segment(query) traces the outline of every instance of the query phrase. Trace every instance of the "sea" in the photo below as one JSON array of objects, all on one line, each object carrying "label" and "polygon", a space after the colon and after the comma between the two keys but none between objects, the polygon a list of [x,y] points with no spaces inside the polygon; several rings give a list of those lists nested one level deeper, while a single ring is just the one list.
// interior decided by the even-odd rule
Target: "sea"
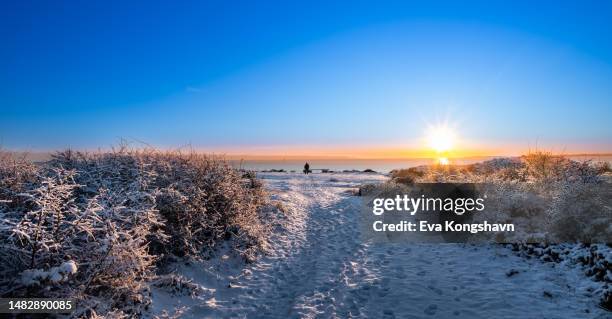
[{"label": "sea", "polygon": [[[362,171],[368,169],[383,173],[387,173],[395,169],[407,168],[437,163],[438,159],[430,158],[400,159],[294,159],[256,160],[230,160],[231,164],[236,168],[256,171],[277,170],[283,170],[289,172],[293,171],[302,172],[305,163],[308,162],[311,169],[316,170],[326,169],[332,171],[355,170]],[[449,164],[462,165],[471,164],[484,161],[495,158],[499,158],[499,156],[484,156],[477,157],[449,159]],[[597,162],[601,161],[611,163],[612,165],[612,155],[581,155],[569,156],[569,158],[580,161],[585,161],[589,160]]]}]

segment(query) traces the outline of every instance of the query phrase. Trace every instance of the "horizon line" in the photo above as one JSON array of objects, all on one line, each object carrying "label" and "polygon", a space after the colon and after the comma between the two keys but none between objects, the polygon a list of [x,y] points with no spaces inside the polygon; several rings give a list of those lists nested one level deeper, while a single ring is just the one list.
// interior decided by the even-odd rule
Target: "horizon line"
[{"label": "horizon line", "polygon": [[[579,157],[601,157],[612,156],[612,152],[608,151],[600,152],[555,152],[543,150],[531,150],[526,152],[499,154],[491,153],[463,154],[452,154],[418,153],[402,155],[394,155],[382,156],[379,154],[370,156],[353,154],[288,154],[276,153],[278,154],[235,153],[208,150],[188,149],[188,151],[200,154],[220,157],[230,160],[269,160],[273,161],[292,160],[398,160],[421,159],[434,159],[442,157],[447,157],[453,159],[463,159],[496,158],[503,157],[510,158],[524,156],[532,153],[543,152],[549,153],[554,156]],[[5,152],[22,156],[32,155],[31,157],[42,159],[55,153],[70,150],[87,153],[101,153],[112,152],[113,148],[104,149],[100,148],[93,150],[87,149],[64,148],[56,150],[13,150],[0,148],[0,152]],[[185,152],[185,148],[156,148],[148,146],[139,148],[134,147],[128,148],[131,150],[148,150]]]}]

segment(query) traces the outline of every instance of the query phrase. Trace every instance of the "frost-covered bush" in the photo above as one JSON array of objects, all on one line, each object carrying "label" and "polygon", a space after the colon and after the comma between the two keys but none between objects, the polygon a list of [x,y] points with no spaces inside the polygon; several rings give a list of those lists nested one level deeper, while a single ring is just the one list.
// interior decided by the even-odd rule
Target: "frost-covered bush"
[{"label": "frost-covered bush", "polygon": [[413,167],[406,169],[400,169],[391,171],[392,180],[397,183],[408,185],[412,184],[416,181],[424,176],[424,173],[422,167]]},{"label": "frost-covered bush", "polygon": [[233,236],[241,240],[233,242],[247,260],[252,260],[257,249],[263,242],[265,228],[258,218],[259,210],[264,203],[263,187],[254,176],[248,175],[247,178],[224,162],[196,154],[190,154],[186,156],[174,156],[170,154],[147,154],[148,160],[154,168],[156,176],[151,183],[159,190],[157,197],[158,208],[165,221],[164,231],[170,236],[170,245],[165,245],[172,253],[180,256],[187,255],[196,256],[202,247],[214,248],[216,242]]},{"label": "frost-covered bush", "polygon": [[544,152],[536,152],[514,158],[499,158],[469,165],[432,165],[394,171],[390,174],[393,182],[409,185],[416,183],[446,182],[461,183],[482,183],[486,185],[487,201],[487,209],[483,212],[475,215],[476,220],[483,220],[514,223],[518,232],[513,234],[506,234],[494,240],[504,242],[512,242],[516,240],[539,242],[547,241],[552,242],[609,242],[612,237],[612,214],[610,201],[612,197],[612,183],[601,174],[607,174],[609,164],[595,163],[588,161],[581,162]]},{"label": "frost-covered bush", "polygon": [[23,192],[28,185],[35,182],[37,177],[37,169],[35,165],[28,161],[22,156],[18,157],[13,154],[7,152],[3,152],[0,148],[0,208],[17,207],[22,205],[23,200],[15,195]]},{"label": "frost-covered bush", "polygon": [[612,184],[608,183],[573,183],[561,188],[554,198],[548,211],[550,220],[551,240],[555,242],[612,243],[612,208],[609,203],[612,199]]},{"label": "frost-covered bush", "polygon": [[79,299],[79,309],[73,316],[122,315],[139,315],[149,304],[148,282],[155,276],[155,267],[164,262],[169,255],[197,258],[208,256],[222,240],[231,239],[236,251],[250,261],[265,242],[265,229],[258,214],[265,201],[265,194],[255,177],[245,179],[222,160],[195,154],[166,153],[150,150],[133,151],[123,148],[110,153],[91,154],[68,151],[55,154],[49,162],[36,165],[0,152],[0,297],[73,297]]}]

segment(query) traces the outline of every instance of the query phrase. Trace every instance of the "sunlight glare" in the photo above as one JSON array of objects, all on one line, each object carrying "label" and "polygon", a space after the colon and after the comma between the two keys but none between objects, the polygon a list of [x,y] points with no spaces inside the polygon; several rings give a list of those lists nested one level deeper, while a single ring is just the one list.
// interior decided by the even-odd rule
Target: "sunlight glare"
[{"label": "sunlight glare", "polygon": [[440,125],[435,127],[431,127],[429,131],[428,140],[429,147],[430,147],[434,150],[439,153],[446,152],[452,149],[453,145],[454,135],[449,128],[445,125]]}]

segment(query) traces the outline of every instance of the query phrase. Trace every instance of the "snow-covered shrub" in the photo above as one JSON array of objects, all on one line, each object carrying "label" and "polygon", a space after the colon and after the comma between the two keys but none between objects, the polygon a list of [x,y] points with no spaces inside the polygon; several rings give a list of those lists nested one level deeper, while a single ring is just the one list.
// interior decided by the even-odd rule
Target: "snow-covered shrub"
[{"label": "snow-covered shrub", "polygon": [[149,305],[149,283],[155,276],[156,266],[163,266],[164,257],[172,254],[192,258],[206,257],[223,240],[231,238],[237,253],[250,261],[263,246],[266,229],[260,219],[259,212],[266,200],[261,184],[251,178],[244,179],[224,161],[200,155],[142,150],[138,151],[122,148],[113,152],[92,154],[68,151],[58,153],[48,162],[36,165],[0,154],[0,266],[0,297],[73,297],[79,299],[79,309],[73,315],[94,317],[100,315],[134,316],[143,312]]},{"label": "snow-covered shrub", "polygon": [[22,192],[27,188],[29,184],[34,183],[37,179],[37,167],[32,163],[26,160],[24,156],[19,156],[0,150],[0,210],[22,205],[23,199],[17,196],[16,195]]},{"label": "snow-covered shrub", "polygon": [[608,183],[569,183],[560,189],[553,200],[548,212],[549,216],[551,240],[556,242],[612,243],[612,208],[609,203],[612,198],[612,184]]},{"label": "snow-covered shrub", "polygon": [[482,192],[486,195],[485,206],[485,210],[474,215],[474,222],[480,222],[485,221],[499,223],[511,223],[515,225],[515,231],[511,232],[497,233],[493,239],[490,233],[484,233],[478,234],[479,238],[484,237],[501,243],[510,242],[540,242],[545,240],[546,236],[547,215],[546,213],[550,203],[548,199],[538,194],[531,191],[522,183],[500,182],[495,182],[482,185]]},{"label": "snow-covered shrub", "polygon": [[494,239],[501,242],[512,242],[516,240],[539,242],[546,241],[559,242],[572,241],[595,242],[608,242],[612,236],[612,213],[610,204],[612,180],[602,177],[609,165],[587,161],[581,162],[544,152],[536,152],[514,158],[499,158],[469,165],[433,165],[392,171],[392,182],[408,185],[415,183],[484,183],[488,197],[486,210],[474,216],[478,222],[483,220],[514,223],[517,229],[517,233],[505,235]]},{"label": "snow-covered shrub", "polygon": [[150,269],[155,257],[148,253],[147,237],[151,223],[146,216],[153,213],[153,203],[143,210],[138,210],[137,205],[127,206],[122,194],[112,194],[104,192],[91,198],[78,197],[76,189],[83,187],[74,181],[78,173],[75,169],[67,170],[59,166],[49,165],[38,168],[38,181],[23,192],[14,196],[25,198],[22,206],[3,211],[4,219],[1,226],[2,253],[11,257],[2,259],[0,265],[2,296],[54,297],[72,296],[79,299],[82,305],[114,307],[135,306],[125,310],[134,314],[145,304],[142,292],[142,282],[152,275]]},{"label": "snow-covered shrub", "polygon": [[610,164],[611,163],[606,161],[604,162],[598,162],[594,164],[595,169],[597,170],[599,174],[603,174],[612,172],[612,168]]},{"label": "snow-covered shrub", "polygon": [[409,185],[413,184],[417,180],[422,177],[423,177],[424,173],[419,167],[414,167],[406,169],[400,169],[391,171],[391,177],[394,182]]},{"label": "snow-covered shrub", "polygon": [[572,160],[565,157],[544,152],[538,152],[525,155],[520,158],[524,165],[523,168],[527,181],[541,184],[545,188],[547,184],[551,186],[549,190],[553,191],[559,187],[556,183],[596,183],[600,181],[601,171],[590,161],[583,161],[581,162]]},{"label": "snow-covered shrub", "polygon": [[75,228],[70,227],[70,223],[77,219],[79,213],[73,197],[73,190],[78,186],[73,179],[75,172],[59,168],[53,168],[40,177],[37,187],[16,195],[25,199],[26,210],[17,214],[11,214],[10,218],[17,215],[21,217],[11,230],[12,234],[7,238],[29,252],[24,256],[23,264],[32,267],[36,267],[40,265],[52,265],[62,261],[56,252],[63,251],[62,243],[66,237],[72,236]]},{"label": "snow-covered shrub", "polygon": [[156,209],[147,218],[147,224],[153,217],[151,226],[155,231],[150,234],[151,248],[158,254],[169,254],[197,257],[207,250],[214,249],[216,241],[234,236],[240,239],[235,241],[247,259],[252,258],[255,250],[264,242],[263,238],[265,229],[259,221],[258,212],[265,199],[261,183],[251,176],[243,180],[242,174],[222,160],[195,153],[183,154],[176,152],[162,152],[151,150],[129,151],[124,148],[112,153],[86,154],[67,151],[56,155],[52,161],[66,167],[76,167],[85,173],[77,175],[77,182],[88,187],[82,191],[97,194],[101,188],[107,188],[110,193],[122,194],[128,205],[136,203],[148,203]]},{"label": "snow-covered shrub", "polygon": [[255,181],[254,177],[248,175],[246,180],[235,170],[226,163],[199,154],[190,154],[186,156],[175,156],[171,154],[154,154],[149,159],[157,174],[152,184],[160,190],[157,196],[158,210],[166,220],[164,231],[170,236],[171,244],[166,246],[175,254],[181,256],[186,255],[197,256],[203,247],[213,248],[219,240],[233,237],[241,239],[235,242],[245,258],[251,260],[254,256],[255,248],[264,243],[264,228],[258,217],[259,211],[264,202],[265,197],[260,183]]}]

